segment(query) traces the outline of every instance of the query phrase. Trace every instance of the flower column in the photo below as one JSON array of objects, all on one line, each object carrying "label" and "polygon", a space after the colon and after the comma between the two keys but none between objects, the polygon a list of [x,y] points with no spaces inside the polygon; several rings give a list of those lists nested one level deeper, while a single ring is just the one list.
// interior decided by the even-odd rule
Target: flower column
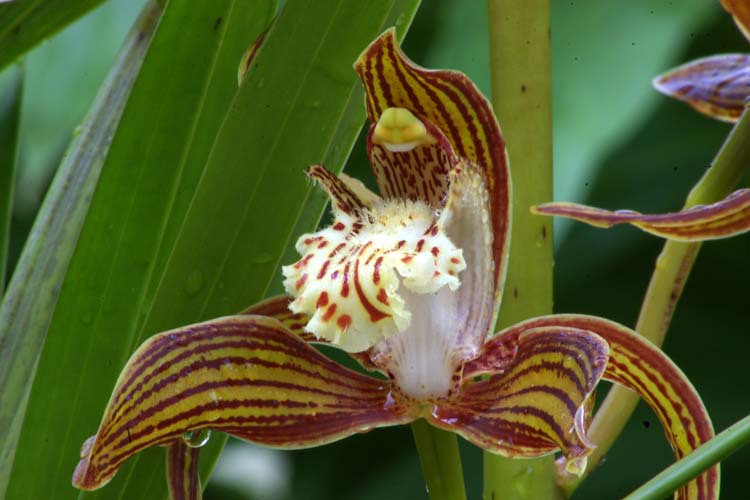
[{"label": "flower column", "polygon": [[[504,327],[525,319],[552,313],[552,222],[534,217],[529,213],[529,206],[552,198],[552,128],[549,0],[489,0],[489,24],[492,86],[492,102],[507,141],[513,185],[513,218],[510,263],[498,327]],[[531,460],[512,460],[485,452],[484,461],[484,499],[553,499],[562,497],[555,484],[554,456]]]}]

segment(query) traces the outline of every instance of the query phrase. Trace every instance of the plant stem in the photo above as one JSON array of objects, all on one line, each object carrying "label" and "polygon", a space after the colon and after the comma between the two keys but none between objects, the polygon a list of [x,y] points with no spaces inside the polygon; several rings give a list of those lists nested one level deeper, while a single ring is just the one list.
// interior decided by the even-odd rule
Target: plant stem
[{"label": "plant stem", "polygon": [[[552,313],[552,229],[550,220],[531,216],[529,206],[552,200],[552,122],[550,40],[550,0],[489,0],[489,20],[492,92],[492,101],[506,139],[512,168],[513,198],[513,213],[510,262],[498,327],[509,325],[527,318]],[[550,456],[532,460],[513,460],[484,453],[484,499],[526,499],[546,500],[562,498],[555,483],[554,458]]]},{"label": "plant stem", "polygon": [[456,434],[441,430],[429,425],[425,420],[421,419],[412,424],[412,429],[428,491],[430,500],[465,500],[466,496],[460,456]]},{"label": "plant stem", "polygon": [[750,417],[749,415],[725,430],[708,442],[703,444],[691,453],[666,469],[626,497],[623,500],[660,500],[666,497],[683,485],[716,463],[726,458],[744,445],[750,444]]},{"label": "plant stem", "polygon": [[[657,261],[649,286],[644,299],[635,330],[658,346],[662,344],[678,301],[701,246],[700,241],[690,243],[667,241]],[[736,187],[750,162],[750,113],[746,110],[732,130],[709,168],[687,197],[685,208],[699,204],[709,204],[724,198]],[[570,495],[587,475],[601,460],[610,448],[624,427],[640,399],[635,393],[615,385],[610,391],[593,420],[590,432],[590,440],[598,446],[589,457],[589,466],[584,477],[565,476],[561,481],[566,494]]]}]

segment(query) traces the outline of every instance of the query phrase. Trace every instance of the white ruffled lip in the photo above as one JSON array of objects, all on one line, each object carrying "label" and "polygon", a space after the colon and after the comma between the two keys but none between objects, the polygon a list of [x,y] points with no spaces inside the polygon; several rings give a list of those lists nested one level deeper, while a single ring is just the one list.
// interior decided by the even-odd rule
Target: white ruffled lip
[{"label": "white ruffled lip", "polygon": [[297,263],[283,268],[287,293],[296,298],[290,305],[292,312],[309,314],[311,318],[306,329],[319,338],[325,339],[350,352],[359,352],[370,348],[380,340],[408,329],[412,321],[412,314],[400,294],[400,289],[419,294],[433,294],[445,286],[453,292],[460,287],[459,273],[466,267],[461,250],[454,245],[442,230],[448,214],[439,214],[424,202],[405,200],[380,201],[353,215],[335,210],[335,220],[331,226],[315,233],[302,236],[296,245],[302,257]]}]

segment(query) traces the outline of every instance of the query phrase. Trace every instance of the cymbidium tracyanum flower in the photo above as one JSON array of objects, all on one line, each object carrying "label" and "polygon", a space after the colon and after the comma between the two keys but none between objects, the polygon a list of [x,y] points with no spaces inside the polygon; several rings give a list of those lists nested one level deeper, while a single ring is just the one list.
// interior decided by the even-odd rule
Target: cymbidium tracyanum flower
[{"label": "cymbidium tracyanum flower", "polygon": [[[456,433],[486,450],[512,457],[531,457],[561,451],[567,472],[582,473],[593,445],[585,438],[594,387],[602,377],[631,388],[644,396],[659,417],[679,457],[714,435],[703,404],[683,373],[659,350],[622,325],[591,316],[561,315],[533,318],[489,337],[497,315],[508,254],[511,189],[503,139],[488,102],[465,76],[457,72],[424,70],[411,63],[399,50],[392,30],[371,43],[354,65],[365,87],[367,112],[371,122],[367,146],[382,198],[347,176],[337,177],[318,165],[307,171],[331,197],[334,219],[331,226],[298,239],[299,261],[284,268],[287,296],[270,299],[234,315],[158,334],[142,345],[128,362],[117,383],[97,434],[85,442],[72,482],[81,489],[95,489],[108,482],[127,458],[151,445],[166,445],[170,489],[174,498],[196,498],[200,491],[196,474],[197,449],[184,445],[185,434],[211,428],[263,445],[285,448],[316,446],[377,427],[407,423],[419,418]],[[340,367],[309,345],[318,341],[347,350],[364,368],[386,375],[378,378]],[[679,491],[680,499],[716,498],[719,469],[713,468]]]},{"label": "cymbidium tracyanum flower", "polygon": [[[710,56],[686,63],[663,74],[654,79],[653,84],[660,92],[685,102],[698,111],[717,120],[732,122],[737,121],[745,108],[750,92],[750,54],[733,53]],[[736,24],[744,36],[750,41],[750,0],[721,0],[721,4],[734,18]]]}]

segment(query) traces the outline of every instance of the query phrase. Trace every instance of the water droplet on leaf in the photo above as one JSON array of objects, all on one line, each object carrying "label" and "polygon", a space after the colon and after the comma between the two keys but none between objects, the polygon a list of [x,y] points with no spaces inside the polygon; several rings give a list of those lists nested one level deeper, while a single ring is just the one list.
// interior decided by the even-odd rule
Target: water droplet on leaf
[{"label": "water droplet on leaf", "polygon": [[202,272],[198,270],[195,270],[188,274],[185,285],[185,289],[186,293],[190,296],[194,296],[200,291],[204,284],[205,280]]},{"label": "water droplet on leaf", "polygon": [[199,448],[207,444],[210,438],[211,433],[210,429],[198,429],[200,430],[189,431],[184,433],[182,437],[183,441],[188,447],[193,448]]}]

